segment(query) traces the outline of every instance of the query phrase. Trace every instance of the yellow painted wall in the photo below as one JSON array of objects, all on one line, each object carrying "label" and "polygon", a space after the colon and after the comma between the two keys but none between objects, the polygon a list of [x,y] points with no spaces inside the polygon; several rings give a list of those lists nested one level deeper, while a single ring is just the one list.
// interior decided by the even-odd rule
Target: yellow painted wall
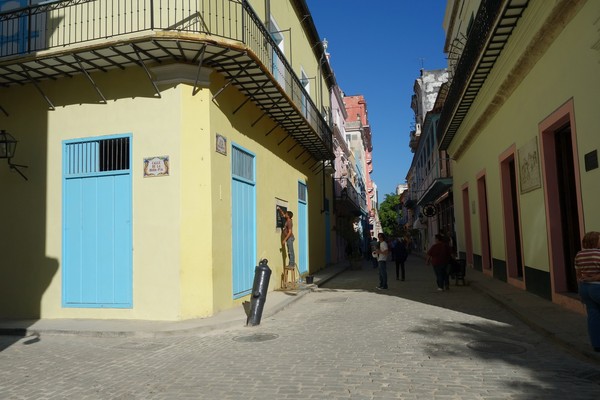
[{"label": "yellow painted wall", "polygon": [[[214,286],[214,298],[215,312],[249,299],[247,297],[233,301],[231,285],[232,278],[231,263],[231,147],[233,143],[254,154],[255,160],[257,207],[257,255],[256,266],[261,259],[267,258],[272,272],[269,290],[280,288],[280,278],[284,265],[281,255],[281,232],[276,228],[275,212],[277,200],[286,202],[289,209],[294,212],[295,253],[298,258],[299,246],[297,219],[298,198],[297,189],[298,181],[306,182],[309,187],[309,210],[320,205],[315,203],[315,196],[322,196],[320,180],[308,169],[315,161],[299,146],[294,146],[294,140],[279,128],[267,135],[275,123],[267,117],[263,117],[255,126],[251,126],[263,113],[249,101],[234,116],[233,111],[244,101],[244,97],[234,88],[229,87],[216,98],[216,102],[211,102],[210,120],[211,124],[210,131],[211,149],[213,160],[213,191],[212,196],[214,229],[213,234]],[[313,246],[325,240],[323,234],[311,236],[313,227],[324,226],[322,218],[309,211],[309,232],[310,249],[309,253],[311,268],[313,263],[321,268],[324,264],[324,253]],[[227,137],[228,155],[214,154],[215,137],[217,133]],[[225,84],[225,80],[218,74],[211,75],[211,92],[216,93]]]},{"label": "yellow painted wall", "polygon": [[215,234],[214,229],[220,229],[219,219],[213,220],[213,190],[218,195],[220,187],[213,187],[213,172],[225,169],[215,152],[215,137],[211,135],[209,106],[211,95],[209,89],[203,89],[194,96],[190,95],[194,89],[189,85],[178,85],[182,99],[180,112],[182,120],[181,175],[181,241],[180,245],[181,259],[180,281],[181,285],[181,318],[186,319],[212,315],[214,306],[212,292],[215,285],[213,267],[222,264],[222,253],[212,251],[219,248],[221,242]]},{"label": "yellow painted wall", "polygon": [[[600,192],[600,169],[585,172],[583,159],[584,154],[600,147],[600,136],[596,133],[600,122],[600,115],[597,111],[595,95],[600,89],[600,53],[590,47],[600,39],[598,35],[598,18],[600,14],[600,2],[588,2],[535,65],[481,133],[460,157],[454,168],[455,213],[460,247],[464,251],[464,234],[461,186],[468,182],[470,199],[477,201],[476,174],[485,169],[487,175],[488,203],[492,257],[505,260],[501,195],[499,183],[499,155],[513,144],[519,148],[538,135],[538,124],[572,97],[575,104],[575,117],[586,230],[597,229],[600,224],[600,215],[595,204]],[[465,135],[474,125],[518,57],[525,52],[528,40],[542,25],[537,19],[549,14],[552,2],[533,1],[527,12],[527,18],[520,22],[511,42],[516,48],[509,46],[499,61],[492,75],[477,98],[478,105],[470,111],[449,149],[450,154],[454,154]],[[548,272],[548,255],[543,188],[519,195],[523,248],[525,265]],[[474,253],[481,254],[478,207],[475,215],[471,215]]]},{"label": "yellow painted wall", "polygon": [[[179,319],[179,289],[180,239],[181,165],[181,116],[179,90],[174,88],[163,90],[161,99],[154,98],[152,86],[141,69],[129,69],[108,74],[94,74],[93,78],[108,100],[107,104],[99,104],[99,98],[88,81],[82,76],[56,82],[43,82],[40,87],[56,106],[55,111],[49,111],[41,96],[30,86],[9,89],[11,98],[9,122],[18,122],[9,128],[15,136],[25,139],[20,147],[19,162],[29,164],[30,181],[14,182],[16,176],[3,176],[9,187],[23,186],[28,191],[36,191],[45,202],[33,205],[28,204],[26,191],[14,191],[14,205],[18,204],[23,214],[15,216],[11,224],[29,226],[39,248],[55,269],[47,290],[40,294],[38,313],[46,318],[104,318]],[[62,142],[69,139],[121,134],[132,133],[133,247],[133,309],[119,309],[61,308],[62,243]],[[169,177],[143,178],[143,157],[170,156],[171,172]],[[25,260],[31,242],[14,238],[8,246],[14,250],[14,260]],[[36,314],[35,310],[26,308],[17,303],[11,305],[10,314]],[[29,266],[28,279],[35,280],[44,263]],[[48,159],[38,162],[36,148],[44,149]],[[23,278],[9,274],[6,281],[18,281]],[[21,272],[15,268],[16,275]]]}]

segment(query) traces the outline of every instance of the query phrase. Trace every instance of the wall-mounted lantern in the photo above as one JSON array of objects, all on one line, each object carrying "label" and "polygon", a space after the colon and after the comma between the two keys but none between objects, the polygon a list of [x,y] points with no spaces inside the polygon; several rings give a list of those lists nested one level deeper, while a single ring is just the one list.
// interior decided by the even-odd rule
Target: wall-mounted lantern
[{"label": "wall-mounted lantern", "polygon": [[10,161],[14,156],[16,150],[17,144],[17,140],[10,134],[4,130],[0,130],[0,159],[7,159],[8,163],[10,169],[14,170],[20,174],[25,180],[28,180],[26,176],[18,168],[27,168],[27,166],[14,164]]}]

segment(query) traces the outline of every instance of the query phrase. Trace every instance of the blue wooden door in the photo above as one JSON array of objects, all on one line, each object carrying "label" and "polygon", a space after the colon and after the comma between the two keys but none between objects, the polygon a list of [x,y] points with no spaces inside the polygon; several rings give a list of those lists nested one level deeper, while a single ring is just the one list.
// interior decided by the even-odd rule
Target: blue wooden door
[{"label": "blue wooden door", "polygon": [[298,268],[301,275],[309,271],[308,258],[308,228],[307,187],[303,182],[298,182],[298,216],[297,220],[298,238],[297,242],[298,250]]},{"label": "blue wooden door", "polygon": [[[22,54],[28,50],[27,45],[30,39],[29,36],[36,37],[33,32],[28,32],[28,18],[25,14],[17,18],[7,19],[0,20],[0,55],[7,55]],[[26,7],[29,0],[0,0],[0,12],[6,12]]]},{"label": "blue wooden door", "polygon": [[232,156],[232,259],[233,297],[237,298],[247,295],[252,289],[255,268],[257,263],[256,256],[256,205],[255,182],[255,156],[248,152],[234,145],[231,152]]},{"label": "blue wooden door", "polygon": [[132,196],[130,158],[130,136],[68,141],[63,142],[63,306],[86,308],[102,307],[113,308],[132,308]]}]

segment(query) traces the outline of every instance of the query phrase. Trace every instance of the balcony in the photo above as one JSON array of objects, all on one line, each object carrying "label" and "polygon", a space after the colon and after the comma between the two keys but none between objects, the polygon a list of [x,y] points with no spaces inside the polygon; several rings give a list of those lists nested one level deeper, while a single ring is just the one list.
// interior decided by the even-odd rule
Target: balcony
[{"label": "balcony", "polygon": [[107,102],[89,73],[136,67],[143,68],[159,98],[161,94],[149,72],[152,67],[177,63],[198,69],[193,94],[199,91],[199,77],[203,68],[211,68],[224,75],[228,83],[213,95],[213,100],[229,85],[236,87],[248,98],[232,112],[236,113],[248,100],[254,102],[257,106],[318,160],[330,160],[334,158],[332,147],[332,133],[330,128],[266,28],[248,3],[240,0],[192,0],[184,2],[173,0],[65,0],[38,4],[0,13],[0,86],[34,84],[51,109],[55,109],[52,100],[42,92],[38,82],[84,74],[98,94],[100,104]]},{"label": "balcony", "polygon": [[447,150],[454,137],[489,75],[527,7],[530,0],[482,0],[464,48],[456,67],[439,122],[438,129],[438,141],[440,145],[440,150]]},{"label": "balcony", "polygon": [[440,158],[434,161],[432,167],[420,182],[418,182],[415,188],[415,192],[419,194],[417,202],[418,205],[422,205],[433,202],[452,187],[452,175],[450,158]]},{"label": "balcony", "polygon": [[365,196],[359,193],[358,192],[350,180],[346,178],[336,178],[334,181],[334,195],[336,203],[336,212],[340,215],[348,215],[357,216],[364,215],[367,211],[367,205]]}]

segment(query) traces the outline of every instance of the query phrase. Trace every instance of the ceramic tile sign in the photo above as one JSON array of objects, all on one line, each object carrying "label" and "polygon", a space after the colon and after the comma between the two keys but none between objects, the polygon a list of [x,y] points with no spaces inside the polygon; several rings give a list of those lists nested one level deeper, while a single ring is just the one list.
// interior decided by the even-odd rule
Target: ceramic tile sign
[{"label": "ceramic tile sign", "polygon": [[169,176],[169,156],[157,156],[155,157],[144,158],[144,177],[150,177]]},{"label": "ceramic tile sign", "polygon": [[223,135],[217,134],[216,135],[216,151],[221,154],[226,155],[227,155],[227,140]]}]

